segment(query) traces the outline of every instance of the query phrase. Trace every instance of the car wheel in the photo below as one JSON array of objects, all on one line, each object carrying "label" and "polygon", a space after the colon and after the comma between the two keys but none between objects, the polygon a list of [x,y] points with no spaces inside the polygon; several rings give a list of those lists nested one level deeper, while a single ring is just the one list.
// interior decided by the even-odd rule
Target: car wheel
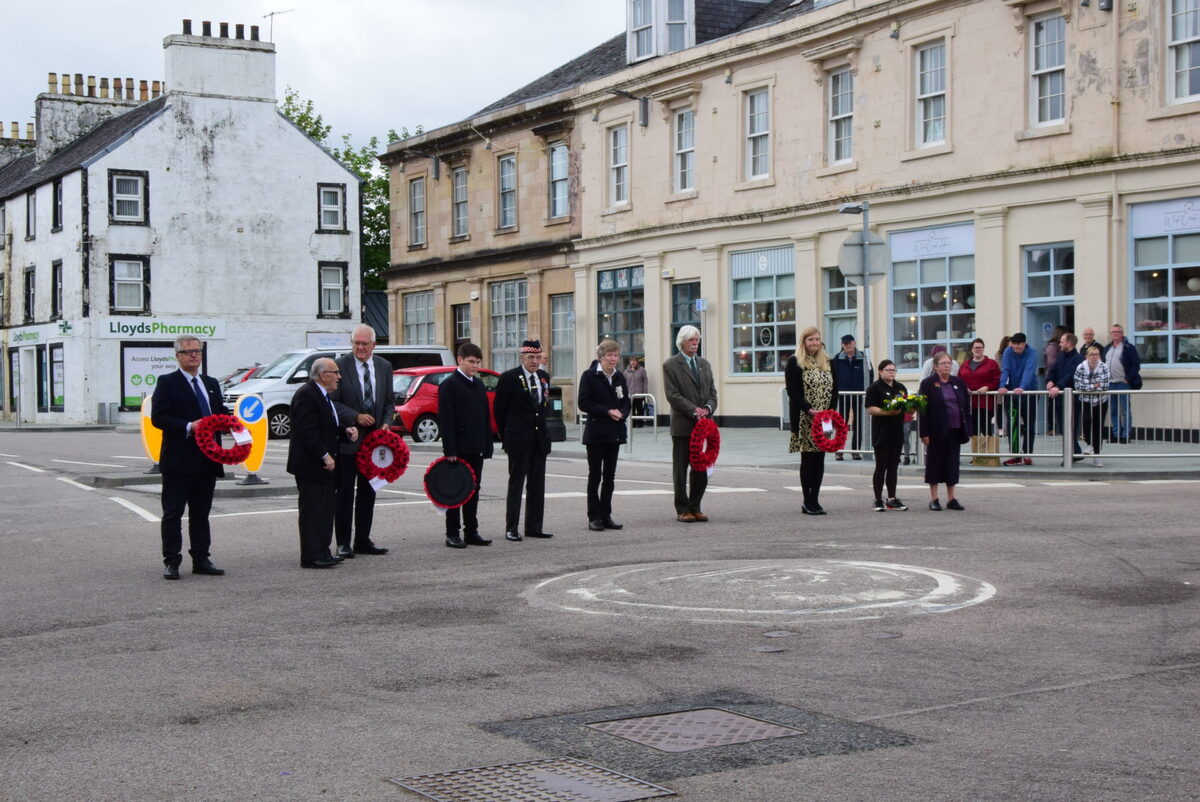
[{"label": "car wheel", "polygon": [[423,415],[414,422],[412,435],[414,442],[423,443],[430,443],[439,439],[440,435],[440,429],[438,421],[436,417],[429,415]]},{"label": "car wheel", "polygon": [[269,439],[287,439],[290,435],[291,429],[290,410],[285,407],[278,407],[271,410],[268,414]]}]

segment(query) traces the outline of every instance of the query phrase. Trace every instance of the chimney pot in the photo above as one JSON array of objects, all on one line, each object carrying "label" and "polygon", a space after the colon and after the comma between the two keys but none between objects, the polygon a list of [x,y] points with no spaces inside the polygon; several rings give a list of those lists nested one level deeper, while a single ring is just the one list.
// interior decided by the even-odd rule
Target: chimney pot
[{"label": "chimney pot", "polygon": [[19,139],[19,123],[14,121],[11,124],[11,139]]},{"label": "chimney pot", "polygon": [[211,21],[202,21],[202,36],[208,37],[212,37],[212,25]]},{"label": "chimney pot", "polygon": [[26,139],[33,140],[34,138],[34,124],[30,122],[26,124]]},{"label": "chimney pot", "polygon": [[124,99],[123,78],[118,77],[114,79],[114,98],[119,99]]},{"label": "chimney pot", "polygon": [[97,88],[95,76],[87,76],[87,96],[93,98],[97,96],[96,89]]},{"label": "chimney pot", "polygon": [[235,38],[240,40],[244,39],[244,31],[245,25],[240,23],[235,25]]},{"label": "chimney pot", "polygon": [[101,77],[99,85],[100,97],[106,99],[110,97],[109,88],[109,79],[106,77]]},{"label": "chimney pot", "polygon": [[158,98],[161,94],[161,82],[157,80],[153,80],[151,88],[151,94],[153,98]]},{"label": "chimney pot", "polygon": [[250,26],[250,37],[252,41],[259,41],[259,26],[255,25]]},{"label": "chimney pot", "polygon": [[70,75],[67,73],[62,73],[60,77],[60,94],[70,94]]},{"label": "chimney pot", "polygon": [[48,72],[48,92],[52,94],[56,92],[58,87],[58,80],[57,73],[53,72]]},{"label": "chimney pot", "polygon": [[191,28],[192,21],[189,19],[183,19],[182,22],[182,31],[184,35],[192,35],[192,26]]},{"label": "chimney pot", "polygon": [[84,94],[83,74],[74,74],[74,94],[78,96],[83,96]]},{"label": "chimney pot", "polygon": [[147,101],[149,98],[149,88],[147,80],[141,80],[139,84],[139,101]]},{"label": "chimney pot", "polygon": [[229,24],[226,22],[220,22],[219,25],[220,34],[220,38],[229,38]]}]

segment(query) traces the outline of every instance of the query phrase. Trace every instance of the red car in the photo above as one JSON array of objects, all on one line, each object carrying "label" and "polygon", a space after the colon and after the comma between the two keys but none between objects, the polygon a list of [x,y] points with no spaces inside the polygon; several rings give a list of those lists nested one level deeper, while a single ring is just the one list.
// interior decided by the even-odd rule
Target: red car
[{"label": "red car", "polygon": [[[438,385],[458,368],[450,365],[399,369],[393,372],[393,389],[396,407],[397,425],[400,431],[410,433],[414,442],[425,443],[434,442],[440,438],[440,428],[438,418]],[[491,431],[495,437],[497,430],[493,409],[496,388],[500,375],[493,370],[481,369],[477,374],[487,390]]]}]

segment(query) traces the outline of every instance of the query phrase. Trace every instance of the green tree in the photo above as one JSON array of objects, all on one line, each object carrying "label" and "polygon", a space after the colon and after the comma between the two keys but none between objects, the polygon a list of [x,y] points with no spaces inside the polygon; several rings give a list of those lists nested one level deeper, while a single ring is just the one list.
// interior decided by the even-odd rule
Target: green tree
[{"label": "green tree", "polygon": [[[312,100],[301,99],[298,92],[289,86],[279,107],[280,112],[294,123],[311,138],[327,150],[339,161],[361,178],[362,215],[360,224],[362,232],[362,261],[364,285],[369,289],[384,289],[386,285],[382,273],[390,264],[390,182],[388,172],[378,160],[377,155],[381,149],[379,137],[373,135],[364,146],[354,147],[351,134],[342,134],[340,147],[328,142],[334,126],[325,124],[322,115],[316,113]],[[383,147],[422,133],[422,126],[418,126],[412,134],[403,126],[399,131],[388,129]]]}]

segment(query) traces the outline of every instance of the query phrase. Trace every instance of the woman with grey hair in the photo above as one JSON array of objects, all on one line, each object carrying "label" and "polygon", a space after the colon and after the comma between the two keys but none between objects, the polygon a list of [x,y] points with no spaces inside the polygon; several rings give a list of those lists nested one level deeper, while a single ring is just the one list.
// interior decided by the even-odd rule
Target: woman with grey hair
[{"label": "woman with grey hair", "polygon": [[620,447],[627,440],[626,421],[630,413],[631,405],[625,375],[616,368],[620,358],[620,347],[616,341],[604,338],[596,348],[596,358],[580,378],[577,399],[578,408],[587,415],[583,438],[588,460],[587,503],[588,528],[592,531],[615,530],[624,527],[613,520],[611,504],[615,481],[615,473]]}]

